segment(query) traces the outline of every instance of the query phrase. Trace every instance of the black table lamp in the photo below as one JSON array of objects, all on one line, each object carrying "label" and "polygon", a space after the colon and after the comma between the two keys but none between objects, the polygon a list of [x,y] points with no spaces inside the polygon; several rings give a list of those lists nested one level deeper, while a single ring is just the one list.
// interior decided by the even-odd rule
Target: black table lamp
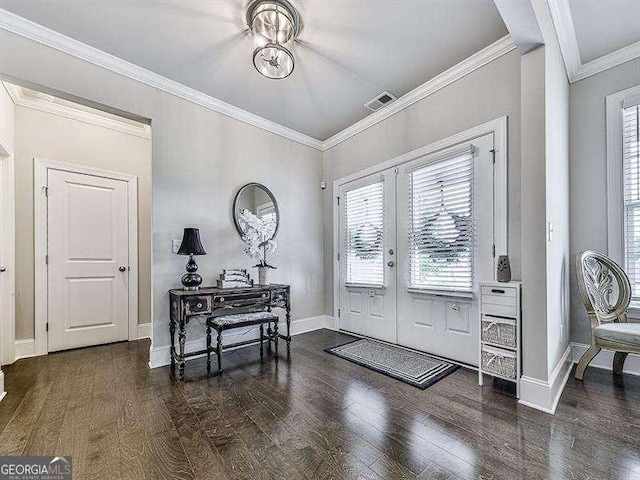
[{"label": "black table lamp", "polygon": [[197,272],[198,267],[194,259],[194,255],[205,255],[206,253],[200,240],[199,229],[195,228],[185,228],[181,245],[177,253],[180,255],[189,255],[189,260],[186,265],[186,269],[187,273],[183,275],[181,280],[185,290],[198,290],[202,281],[202,277]]}]

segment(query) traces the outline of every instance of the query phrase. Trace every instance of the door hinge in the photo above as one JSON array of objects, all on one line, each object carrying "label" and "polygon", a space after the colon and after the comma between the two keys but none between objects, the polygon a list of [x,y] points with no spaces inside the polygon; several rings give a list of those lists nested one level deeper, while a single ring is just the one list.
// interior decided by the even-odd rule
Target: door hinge
[{"label": "door hinge", "polygon": [[49,191],[49,190],[48,186],[44,186],[43,189],[45,196],[46,197],[48,197]]},{"label": "door hinge", "polygon": [[337,256],[337,261],[340,261],[340,253],[338,253]]},{"label": "door hinge", "polygon": [[496,155],[496,153],[495,149],[491,149],[490,151],[492,154],[492,164],[495,164],[496,160],[495,153]]},{"label": "door hinge", "polygon": [[47,321],[46,326],[46,332],[50,331],[49,330],[49,324]]},{"label": "door hinge", "polygon": [[338,317],[342,316],[341,315],[341,309],[338,309]]},{"label": "door hinge", "polygon": [[49,258],[47,253],[45,256],[45,264],[48,265],[49,261],[48,263]]},{"label": "door hinge", "polygon": [[496,255],[496,247],[494,243],[492,246],[492,256],[495,257]]},{"label": "door hinge", "polygon": [[339,196],[335,198],[337,198],[337,205],[340,205],[340,197]]}]

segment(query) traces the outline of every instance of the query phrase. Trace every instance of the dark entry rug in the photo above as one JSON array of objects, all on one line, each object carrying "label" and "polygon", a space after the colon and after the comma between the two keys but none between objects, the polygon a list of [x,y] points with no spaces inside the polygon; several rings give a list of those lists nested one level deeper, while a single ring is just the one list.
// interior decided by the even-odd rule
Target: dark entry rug
[{"label": "dark entry rug", "polygon": [[425,389],[456,370],[459,366],[422,353],[407,350],[403,348],[367,339],[361,339],[326,349],[325,352],[332,354],[422,389]]}]

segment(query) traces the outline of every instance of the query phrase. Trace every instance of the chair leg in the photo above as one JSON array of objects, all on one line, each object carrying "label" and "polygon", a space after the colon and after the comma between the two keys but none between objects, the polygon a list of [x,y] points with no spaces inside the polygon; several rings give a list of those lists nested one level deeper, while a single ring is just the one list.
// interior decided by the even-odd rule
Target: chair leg
[{"label": "chair leg", "polygon": [[211,368],[211,357],[210,359],[211,353],[211,327],[207,324],[206,333],[207,357],[207,372],[210,372]]},{"label": "chair leg", "polygon": [[260,333],[260,357],[263,358],[263,349],[264,331],[264,325],[262,324],[259,325]]},{"label": "chair leg", "polygon": [[613,371],[614,375],[622,375],[623,371],[624,363],[627,357],[628,353],[626,352],[615,352],[613,364]]},{"label": "chair leg", "polygon": [[221,375],[222,371],[222,330],[217,330],[217,352],[218,370],[218,374]]},{"label": "chair leg", "polygon": [[575,379],[579,380],[583,380],[585,370],[594,357],[600,352],[601,348],[596,345],[592,345],[583,355],[580,360],[576,369],[575,375]]}]

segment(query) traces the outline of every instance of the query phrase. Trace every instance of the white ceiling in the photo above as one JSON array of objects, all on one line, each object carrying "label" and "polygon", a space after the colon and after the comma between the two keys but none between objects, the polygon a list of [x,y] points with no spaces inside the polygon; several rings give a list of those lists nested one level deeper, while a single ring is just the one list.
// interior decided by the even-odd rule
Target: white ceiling
[{"label": "white ceiling", "polygon": [[584,0],[569,0],[570,9],[581,61],[584,64],[640,41],[640,0],[608,0],[604,1]]},{"label": "white ceiling", "polygon": [[244,2],[228,0],[208,1],[172,0],[168,1],[126,0],[111,2],[90,0],[56,1],[34,0],[30,1],[0,0],[0,7],[73,38],[236,106],[323,141],[366,116],[369,112],[362,105],[386,89],[399,97],[507,34],[506,28],[492,0],[340,1],[299,0],[295,2],[305,24],[294,50],[297,62],[293,76],[283,80],[268,80],[258,74],[252,64],[253,43],[244,23]]}]

